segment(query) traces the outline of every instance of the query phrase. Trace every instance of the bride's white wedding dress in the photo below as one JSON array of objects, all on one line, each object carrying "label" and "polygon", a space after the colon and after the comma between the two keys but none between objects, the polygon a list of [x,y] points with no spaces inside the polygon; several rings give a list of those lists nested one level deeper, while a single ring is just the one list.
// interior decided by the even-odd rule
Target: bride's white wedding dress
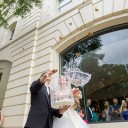
[{"label": "bride's white wedding dress", "polygon": [[88,126],[86,122],[84,122],[84,120],[80,117],[76,111],[72,109],[68,109],[63,115],[61,118],[56,118],[55,116],[53,123],[53,128],[88,128]]}]

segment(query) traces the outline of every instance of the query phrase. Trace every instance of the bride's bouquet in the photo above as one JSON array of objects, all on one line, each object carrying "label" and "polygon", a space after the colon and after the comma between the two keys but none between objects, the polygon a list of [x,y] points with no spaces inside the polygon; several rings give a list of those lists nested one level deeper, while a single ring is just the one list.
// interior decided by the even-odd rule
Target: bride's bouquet
[{"label": "bride's bouquet", "polygon": [[75,104],[73,105],[74,109],[80,109],[81,108],[80,103],[80,99],[82,99],[82,94],[81,90],[78,89],[80,88],[73,88],[72,90],[74,98]]}]

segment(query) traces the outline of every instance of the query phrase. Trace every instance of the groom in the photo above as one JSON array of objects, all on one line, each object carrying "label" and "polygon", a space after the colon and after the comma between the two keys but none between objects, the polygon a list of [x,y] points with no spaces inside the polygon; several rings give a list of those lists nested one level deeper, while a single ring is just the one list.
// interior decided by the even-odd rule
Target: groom
[{"label": "groom", "polygon": [[33,82],[30,88],[31,96],[31,107],[29,112],[28,117],[26,124],[24,128],[52,128],[53,120],[53,116],[60,118],[65,111],[70,107],[66,105],[59,109],[55,109],[51,108],[50,98],[49,94],[48,85],[51,79],[51,76],[58,71],[54,69],[49,71],[47,73],[43,73],[39,79]]}]

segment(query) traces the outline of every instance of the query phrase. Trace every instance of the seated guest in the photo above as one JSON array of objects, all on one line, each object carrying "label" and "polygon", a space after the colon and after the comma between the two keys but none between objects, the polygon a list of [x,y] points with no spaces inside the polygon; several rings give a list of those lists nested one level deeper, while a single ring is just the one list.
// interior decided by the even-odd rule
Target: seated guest
[{"label": "seated guest", "polygon": [[80,109],[78,112],[78,113],[82,119],[85,117],[85,113],[84,109]]},{"label": "seated guest", "polygon": [[84,120],[85,114],[85,113],[84,109],[80,109],[78,112],[78,113],[83,120],[87,123],[88,123],[88,120]]},{"label": "seated guest", "polygon": [[105,121],[111,121],[112,109],[114,109],[110,106],[108,101],[105,101],[104,104],[105,110],[104,108],[105,116]]},{"label": "seated guest", "polygon": [[126,95],[125,100],[128,106],[128,95],[127,97]]},{"label": "seated guest", "polygon": [[118,120],[120,116],[119,110],[120,108],[120,104],[119,106],[117,98],[113,98],[112,112],[111,120]]},{"label": "seated guest", "polygon": [[95,113],[95,108],[94,107],[92,108],[93,120],[94,122],[98,122],[98,116],[96,112]]},{"label": "seated guest", "polygon": [[106,113],[103,109],[102,113],[102,117],[101,120],[104,121],[106,121]]},{"label": "seated guest", "polygon": [[124,101],[122,101],[122,104],[120,108],[120,113],[121,113],[124,120],[128,120],[128,106],[126,102]]},{"label": "seated guest", "polygon": [[87,103],[86,112],[87,116],[86,114],[87,117],[87,119],[89,122],[93,122],[93,115],[91,107],[91,99],[87,99],[86,105]]}]

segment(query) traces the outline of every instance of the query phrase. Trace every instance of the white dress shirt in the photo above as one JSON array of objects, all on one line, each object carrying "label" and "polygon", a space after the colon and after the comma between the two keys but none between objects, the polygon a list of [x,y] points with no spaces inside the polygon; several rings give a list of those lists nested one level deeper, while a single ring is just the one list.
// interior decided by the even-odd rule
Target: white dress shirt
[{"label": "white dress shirt", "polygon": [[91,108],[88,106],[90,112],[93,118],[93,114]]},{"label": "white dress shirt", "polygon": [[46,85],[48,96],[50,93],[50,89],[49,85],[45,84],[45,87]]}]

